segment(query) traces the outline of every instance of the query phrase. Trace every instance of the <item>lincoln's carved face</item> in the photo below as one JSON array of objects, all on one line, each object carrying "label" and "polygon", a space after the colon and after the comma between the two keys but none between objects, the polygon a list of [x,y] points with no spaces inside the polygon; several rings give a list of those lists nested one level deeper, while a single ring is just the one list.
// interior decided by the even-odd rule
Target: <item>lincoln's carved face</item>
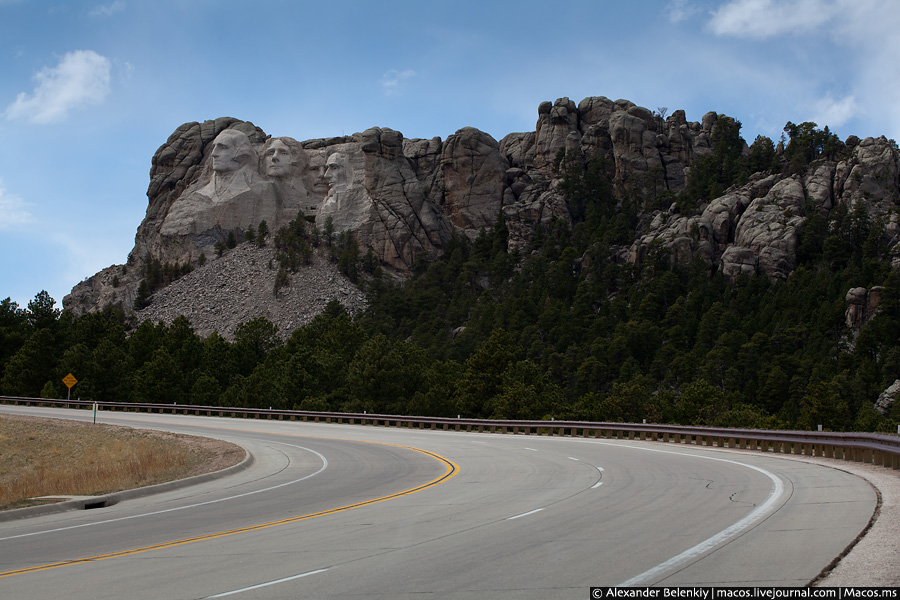
[{"label": "lincoln's carved face", "polygon": [[269,144],[265,152],[264,161],[266,174],[271,177],[284,177],[289,173],[291,161],[291,152],[289,148],[283,141],[276,139]]},{"label": "lincoln's carved face", "polygon": [[328,157],[325,167],[325,178],[329,186],[329,190],[341,189],[347,186],[349,180],[349,176],[347,164],[347,157],[342,153],[338,152]]},{"label": "lincoln's carved face", "polygon": [[253,152],[249,139],[246,134],[235,130],[224,130],[215,138],[211,155],[213,171],[217,173],[228,173],[238,170],[246,163]]}]

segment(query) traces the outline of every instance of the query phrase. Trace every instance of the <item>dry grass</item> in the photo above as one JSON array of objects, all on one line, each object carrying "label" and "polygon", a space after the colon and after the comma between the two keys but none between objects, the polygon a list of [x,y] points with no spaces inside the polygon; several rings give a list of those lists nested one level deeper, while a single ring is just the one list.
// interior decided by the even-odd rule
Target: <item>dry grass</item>
[{"label": "dry grass", "polygon": [[242,460],[245,452],[237,446],[216,440],[122,427],[63,420],[0,415],[0,509],[17,507],[30,504],[29,499],[44,496],[98,495],[178,479],[227,467]]}]

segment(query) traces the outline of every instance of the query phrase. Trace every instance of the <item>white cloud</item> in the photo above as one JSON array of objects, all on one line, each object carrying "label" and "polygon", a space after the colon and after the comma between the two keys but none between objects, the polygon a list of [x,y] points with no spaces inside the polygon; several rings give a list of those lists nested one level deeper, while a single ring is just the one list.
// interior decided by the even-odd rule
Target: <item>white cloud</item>
[{"label": "white cloud", "polygon": [[64,120],[70,111],[102,103],[110,90],[110,60],[90,50],[79,50],[66,54],[56,67],[46,67],[34,75],[36,86],[32,94],[20,93],[12,104],[7,107],[5,114],[8,120],[22,119],[34,124],[48,124]]},{"label": "white cloud", "polygon": [[123,12],[126,7],[126,3],[122,0],[116,0],[111,3],[104,5],[98,5],[87,14],[92,17],[98,17],[102,18],[109,17],[119,12]]},{"label": "white cloud", "polygon": [[385,94],[389,96],[398,95],[402,93],[401,86],[403,82],[416,76],[416,72],[412,70],[408,70],[400,71],[392,69],[384,74],[379,82],[379,84]]},{"label": "white cloud", "polygon": [[854,96],[850,95],[837,101],[830,93],[823,98],[814,104],[813,109],[813,116],[812,121],[823,127],[827,125],[832,128],[841,126],[857,115],[859,108],[858,104]]},{"label": "white cloud", "polygon": [[33,222],[34,218],[28,210],[28,204],[17,196],[8,193],[2,186],[2,180],[0,180],[0,230],[8,230],[26,224]]},{"label": "white cloud", "polygon": [[[821,126],[837,127],[846,123],[855,135],[900,137],[900,113],[895,109],[900,103],[900,38],[896,33],[900,28],[900,11],[895,0],[727,0],[710,13],[707,29],[718,36],[762,40],[779,37],[785,42],[801,48],[807,41],[825,42],[808,56],[835,56],[834,63],[823,63],[811,69],[799,67],[795,97],[798,110],[804,111]],[[791,59],[790,50],[785,47],[782,61],[789,63]],[[769,44],[774,54],[781,44]],[[867,127],[865,131],[856,130],[861,126]]]},{"label": "white cloud", "polygon": [[800,34],[814,31],[840,14],[840,6],[832,0],[797,0],[793,2],[785,2],[773,0],[732,0],[712,12],[712,17],[707,26],[716,34],[762,39],[785,34]]},{"label": "white cloud", "polygon": [[676,24],[686,20],[695,14],[700,10],[698,6],[689,2],[689,0],[670,0],[665,9],[665,14],[671,23]]}]

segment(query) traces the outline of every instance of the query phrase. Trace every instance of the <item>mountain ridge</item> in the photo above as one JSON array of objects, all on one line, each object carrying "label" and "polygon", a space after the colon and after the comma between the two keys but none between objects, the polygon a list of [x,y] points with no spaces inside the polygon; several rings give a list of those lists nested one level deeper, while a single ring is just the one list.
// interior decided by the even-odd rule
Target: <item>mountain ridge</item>
[{"label": "mountain ridge", "polygon": [[[732,278],[756,273],[783,280],[794,270],[801,247],[800,230],[810,215],[863,206],[868,217],[882,219],[884,247],[899,267],[900,217],[895,209],[900,193],[900,155],[894,142],[883,138],[835,140],[825,127],[825,142],[832,144],[831,154],[815,153],[806,164],[790,165],[790,148],[804,136],[819,135],[814,124],[802,124],[788,146],[758,137],[751,147],[739,137],[740,122],[710,111],[698,122],[688,122],[683,111],[652,111],[625,100],[589,97],[576,104],[567,98],[540,104],[534,132],[510,133],[500,140],[468,126],[445,139],[407,139],[392,129],[374,128],[348,136],[301,141],[268,135],[250,122],[227,118],[180,125],[152,157],[147,212],[136,233],[135,245],[125,265],[113,265],[75,286],[62,304],[77,315],[114,303],[128,312],[138,308],[141,283],[153,261],[182,269],[209,268],[217,261],[206,261],[232,236],[237,243],[264,220],[270,232],[286,225],[300,213],[318,234],[329,223],[334,232],[349,231],[362,254],[369,250],[385,271],[408,277],[417,262],[440,257],[454,234],[472,239],[502,218],[509,252],[526,253],[540,233],[557,221],[573,225],[581,218],[570,180],[591,175],[603,181],[617,212],[630,202],[639,217],[630,234],[616,247],[612,260],[638,268],[663,248],[670,263],[685,265],[696,259]],[[711,162],[719,169],[736,157],[746,159],[760,149],[773,167],[752,173],[742,183],[723,189],[697,189]],[[230,171],[215,163],[217,141],[229,134],[245,146],[247,159]],[[302,271],[291,270],[290,277],[304,286]],[[295,310],[304,314],[312,310],[300,301]],[[323,289],[317,296],[335,297],[334,290]],[[187,295],[181,312],[193,311]],[[289,318],[277,325],[290,328]],[[277,151],[285,156],[278,165]]]}]

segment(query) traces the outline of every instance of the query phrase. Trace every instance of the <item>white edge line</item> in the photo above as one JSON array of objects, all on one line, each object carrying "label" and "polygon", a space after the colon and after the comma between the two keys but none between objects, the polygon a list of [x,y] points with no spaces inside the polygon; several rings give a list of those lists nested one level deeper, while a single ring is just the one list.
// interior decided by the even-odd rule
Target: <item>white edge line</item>
[{"label": "white edge line", "polygon": [[541,511],[545,509],[539,508],[534,510],[514,516],[510,517],[509,517],[505,520],[512,520],[527,516]]},{"label": "white edge line", "polygon": [[783,492],[784,485],[782,480],[771,472],[756,466],[731,460],[688,453],[672,452],[654,449],[646,449],[651,451],[677,454],[728,463],[748,468],[766,475],[773,483],[772,491],[766,501],[744,517],[727,528],[694,546],[654,567],[616,586],[617,587],[630,587],[646,584],[678,566],[690,561],[709,550],[729,539],[741,533],[763,517],[778,500]]},{"label": "white edge line", "polygon": [[322,473],[328,466],[328,461],[324,456],[315,450],[283,442],[271,441],[269,443],[279,444],[301,449],[313,453],[321,459],[322,465],[318,470],[301,478],[286,482],[277,485],[240,494],[203,502],[154,511],[123,517],[115,518],[46,530],[32,532],[0,538],[0,542],[8,540],[29,537],[38,535],[94,526],[162,514],[209,505],[266,492],[298,483]]},{"label": "white edge line", "polygon": [[599,481],[591,487],[591,489],[595,489],[601,486],[604,483],[601,481]]},{"label": "white edge line", "polygon": [[574,457],[570,457],[572,456],[568,457],[568,459],[575,461],[579,461],[579,459]]},{"label": "white edge line", "polygon": [[205,597],[209,599],[220,598],[238,594],[266,587],[298,579],[312,575],[324,572],[329,570],[329,568],[324,568],[289,577],[284,578],[248,587]]}]

